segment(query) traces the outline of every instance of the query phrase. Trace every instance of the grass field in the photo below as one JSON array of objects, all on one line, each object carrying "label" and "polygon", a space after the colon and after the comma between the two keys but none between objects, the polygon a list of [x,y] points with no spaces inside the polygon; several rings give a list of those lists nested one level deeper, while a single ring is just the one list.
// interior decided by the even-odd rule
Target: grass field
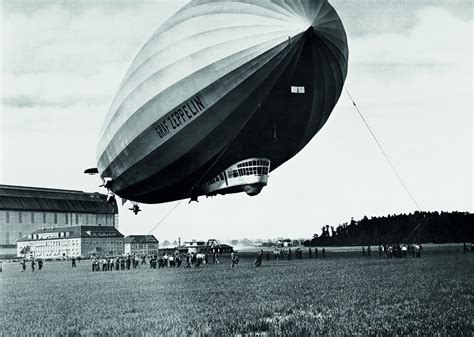
[{"label": "grass field", "polygon": [[363,257],[282,261],[264,261],[262,268],[252,268],[252,260],[243,258],[236,268],[231,269],[227,259],[220,264],[188,269],[147,269],[92,273],[89,261],[82,261],[74,271],[67,262],[46,262],[42,271],[21,273],[19,264],[5,264],[0,275],[1,333],[6,336],[36,333],[48,335],[73,335],[136,334],[140,333],[174,335],[283,334],[287,335],[330,334],[359,334],[410,333],[431,334],[472,335],[474,331],[473,322],[474,295],[473,290],[474,254],[445,255],[389,260]]}]

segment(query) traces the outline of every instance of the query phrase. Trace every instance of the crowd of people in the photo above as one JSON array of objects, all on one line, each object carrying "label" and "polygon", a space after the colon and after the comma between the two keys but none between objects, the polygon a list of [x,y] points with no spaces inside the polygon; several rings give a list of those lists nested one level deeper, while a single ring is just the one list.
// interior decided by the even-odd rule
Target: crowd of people
[{"label": "crowd of people", "polygon": [[[36,271],[35,270],[36,265],[38,265],[38,270],[41,271],[43,267],[43,261],[41,258],[35,259],[34,258],[29,261],[31,268],[32,272]],[[26,259],[22,259],[20,262],[20,263],[22,270],[20,271],[24,272],[26,271],[26,267],[27,263]]]},{"label": "crowd of people", "polygon": [[[390,259],[395,258],[401,258],[412,257],[421,258],[421,252],[423,248],[421,244],[400,244],[396,244],[386,245],[378,245],[378,256]],[[362,256],[372,256],[372,250],[370,244],[366,249],[362,246]]]},{"label": "crowd of people", "polygon": [[[202,265],[211,264],[220,264],[220,254],[216,252],[210,253],[184,253],[177,252],[173,253],[167,253],[160,255],[152,255],[140,256],[131,254],[113,257],[105,257],[91,256],[92,272],[104,271],[112,271],[127,270],[139,268],[144,265],[150,269],[169,268],[178,268],[183,266],[185,268],[197,268]],[[423,248],[421,244],[391,244],[391,245],[378,245],[378,257],[390,259],[397,258],[408,258],[406,257],[420,258]],[[282,260],[303,259],[303,252],[302,248],[290,249],[275,248],[271,258],[271,252],[262,250],[258,251],[254,261],[254,267],[261,267],[265,257],[268,262],[272,257],[275,261]],[[33,258],[30,260],[22,259],[20,263],[23,272],[26,271],[27,263],[30,264],[33,273],[37,266],[39,271],[43,269],[43,260],[40,258]],[[308,247],[307,256],[310,259],[326,258],[326,248],[319,250],[315,247]],[[231,267],[236,266],[239,262],[239,258],[236,252],[231,252],[230,257]],[[371,245],[362,247],[362,255],[370,257],[373,253]],[[70,259],[72,268],[77,268],[76,262],[81,258],[72,257]],[[464,242],[463,247],[463,253],[474,251],[472,243],[470,250]]]},{"label": "crowd of people", "polygon": [[[147,255],[139,257],[139,256],[133,254],[129,254],[125,256],[109,257],[92,257],[92,272],[101,271],[124,270],[136,269],[143,265],[147,266],[151,269],[168,268],[178,268],[182,266],[185,268],[198,267],[210,263],[215,264],[219,264],[219,253],[215,252],[210,254],[202,253],[181,253],[177,252],[173,254],[166,253],[161,255]],[[234,265],[238,263],[238,258],[234,251],[231,255],[231,266],[234,267]],[[74,261],[72,267],[76,266]]]}]

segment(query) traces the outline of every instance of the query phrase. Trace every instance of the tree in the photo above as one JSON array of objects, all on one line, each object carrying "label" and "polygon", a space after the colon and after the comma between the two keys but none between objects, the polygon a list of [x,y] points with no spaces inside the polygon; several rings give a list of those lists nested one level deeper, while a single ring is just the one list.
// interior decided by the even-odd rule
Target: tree
[{"label": "tree", "polygon": [[31,252],[31,250],[30,246],[26,246],[22,248],[20,252],[20,254],[25,255],[23,256],[27,257],[25,256]]}]

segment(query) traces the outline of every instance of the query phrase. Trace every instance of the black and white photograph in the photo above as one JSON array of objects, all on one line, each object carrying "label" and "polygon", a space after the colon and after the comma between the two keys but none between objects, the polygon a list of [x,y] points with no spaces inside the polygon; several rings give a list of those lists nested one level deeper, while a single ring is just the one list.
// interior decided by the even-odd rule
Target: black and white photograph
[{"label": "black and white photograph", "polygon": [[204,336],[429,335],[470,336],[474,334],[474,235],[473,0],[0,0],[0,336],[113,336],[117,335]]}]

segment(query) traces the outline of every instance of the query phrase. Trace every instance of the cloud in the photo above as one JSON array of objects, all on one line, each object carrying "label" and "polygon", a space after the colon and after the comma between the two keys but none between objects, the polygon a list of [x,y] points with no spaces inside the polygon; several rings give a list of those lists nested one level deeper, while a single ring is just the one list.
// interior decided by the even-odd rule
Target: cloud
[{"label": "cloud", "polygon": [[429,68],[437,66],[444,67],[458,66],[469,69],[472,59],[472,20],[463,20],[440,8],[428,7],[417,11],[416,16],[417,21],[415,26],[405,34],[386,33],[374,35],[367,35],[361,38],[355,38],[349,41],[351,49],[351,63],[356,66],[360,65],[401,66],[416,67],[425,66]]},{"label": "cloud", "polygon": [[[11,105],[28,106],[37,105],[65,106],[82,102],[110,102],[121,80],[133,58],[145,41],[157,27],[156,22],[161,22],[182,4],[169,4],[157,12],[158,4],[145,2],[134,6],[116,7],[112,12],[109,6],[93,6],[88,9],[75,10],[74,4],[66,2],[62,5],[50,4],[23,11],[16,7],[4,9],[2,43],[2,80],[4,87],[2,102],[8,109]],[[30,7],[26,1],[23,7]]]}]

